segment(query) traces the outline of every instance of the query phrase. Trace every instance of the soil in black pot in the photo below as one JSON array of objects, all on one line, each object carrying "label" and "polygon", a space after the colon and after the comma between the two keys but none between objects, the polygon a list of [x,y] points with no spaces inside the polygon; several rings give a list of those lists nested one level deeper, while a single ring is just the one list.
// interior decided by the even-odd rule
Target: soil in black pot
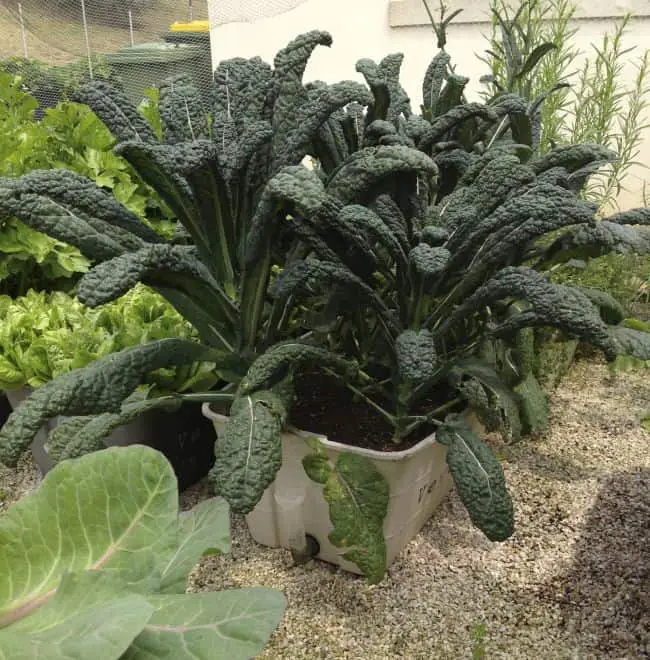
[{"label": "soil in black pot", "polygon": [[[410,448],[435,431],[435,426],[425,424],[398,445],[392,441],[393,428],[379,412],[363,400],[357,397],[337,379],[319,372],[303,374],[295,380],[296,396],[290,414],[290,423],[296,428],[326,436],[332,441],[378,451],[401,451]],[[434,408],[439,404],[432,400],[423,404],[423,410]],[[443,402],[449,399],[450,394],[442,391],[436,398]],[[384,403],[383,407],[389,410],[389,403]]]}]

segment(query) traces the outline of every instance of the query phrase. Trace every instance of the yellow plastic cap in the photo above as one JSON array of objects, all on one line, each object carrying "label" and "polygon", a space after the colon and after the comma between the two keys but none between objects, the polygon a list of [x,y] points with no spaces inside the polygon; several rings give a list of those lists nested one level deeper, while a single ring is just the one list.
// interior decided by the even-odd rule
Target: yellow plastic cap
[{"label": "yellow plastic cap", "polygon": [[188,22],[176,22],[171,25],[170,30],[172,32],[209,32],[209,21],[200,21],[196,21]]}]

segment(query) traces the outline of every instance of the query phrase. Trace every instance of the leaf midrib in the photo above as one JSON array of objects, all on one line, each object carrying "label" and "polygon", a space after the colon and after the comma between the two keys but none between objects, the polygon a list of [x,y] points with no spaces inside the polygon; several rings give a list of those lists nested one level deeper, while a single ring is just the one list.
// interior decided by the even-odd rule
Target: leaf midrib
[{"label": "leaf midrib", "polygon": [[[119,537],[109,545],[103,555],[90,565],[82,570],[98,570],[102,568],[116,551],[124,540],[128,537],[137,523],[141,520],[154,498],[159,492],[160,487],[165,475],[161,474],[156,485],[152,490],[145,504],[129,525]],[[51,589],[47,592],[27,599],[12,609],[7,611],[0,616],[0,629],[8,626],[18,621],[32,613],[46,603],[57,593],[58,586]]]}]

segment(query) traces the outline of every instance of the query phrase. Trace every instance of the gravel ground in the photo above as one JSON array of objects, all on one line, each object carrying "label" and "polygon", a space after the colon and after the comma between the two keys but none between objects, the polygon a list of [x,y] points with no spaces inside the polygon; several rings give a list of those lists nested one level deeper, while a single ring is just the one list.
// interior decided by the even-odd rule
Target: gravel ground
[{"label": "gravel ground", "polygon": [[[275,587],[285,591],[289,604],[285,618],[261,658],[274,659],[354,659],[407,658],[417,660],[471,658],[610,658],[650,658],[650,434],[640,428],[639,419],[650,406],[650,384],[644,372],[611,378],[603,365],[582,361],[554,395],[551,432],[545,438],[511,447],[497,445],[516,504],[517,532],[504,544],[491,544],[473,529],[457,497],[453,493],[388,571],[388,577],[376,587],[319,561],[293,568],[287,551],[262,548],[252,541],[241,518],[233,517],[233,555],[204,560],[192,576],[192,591],[251,586]],[[6,503],[29,491],[37,481],[30,460],[24,460],[16,472],[0,474],[0,488]],[[182,497],[186,507],[205,495],[205,487],[200,485]]]}]

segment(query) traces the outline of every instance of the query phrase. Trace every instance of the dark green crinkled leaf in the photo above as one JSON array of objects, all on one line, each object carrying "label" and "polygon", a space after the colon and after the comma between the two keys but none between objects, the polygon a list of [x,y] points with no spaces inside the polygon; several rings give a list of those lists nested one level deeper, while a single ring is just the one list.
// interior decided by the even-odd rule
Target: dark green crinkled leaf
[{"label": "dark green crinkled leaf", "polygon": [[379,146],[367,148],[355,153],[334,172],[330,178],[327,188],[328,194],[338,198],[345,204],[363,203],[370,200],[366,199],[383,180],[405,173],[422,174],[430,177],[436,174],[437,168],[434,162],[427,156],[418,150],[403,146]]},{"label": "dark green crinkled leaf", "polygon": [[84,304],[95,307],[116,299],[131,289],[139,282],[152,286],[158,285],[178,289],[194,295],[198,299],[204,301],[208,309],[218,310],[227,318],[234,319],[235,313],[232,303],[222,291],[208,270],[196,256],[196,250],[191,246],[163,245],[150,245],[135,252],[125,254],[97,266],[84,276],[79,285],[79,298]]},{"label": "dark green crinkled leaf", "polygon": [[156,143],[158,140],[153,129],[128,97],[122,92],[104,81],[96,80],[84,85],[78,90],[71,94],[71,100],[89,106],[108,128],[119,142],[133,140],[151,143]]},{"label": "dark green crinkled leaf", "polygon": [[522,426],[517,401],[512,391],[501,378],[491,363],[477,358],[467,358],[456,362],[450,371],[450,384],[458,389],[489,431],[499,431],[505,441],[515,441],[521,438]]},{"label": "dark green crinkled leaf", "polygon": [[163,128],[163,134],[166,142],[174,144],[179,142],[210,138],[206,110],[203,105],[201,94],[191,79],[185,76],[181,76],[165,81],[160,87],[159,112]]},{"label": "dark green crinkled leaf", "polygon": [[492,541],[504,541],[514,533],[514,522],[513,503],[506,487],[504,474],[500,462],[463,419],[450,416],[444,424],[437,429],[436,440],[447,447],[447,462],[459,496],[467,509],[473,523]]},{"label": "dark green crinkled leaf", "polygon": [[600,317],[597,309],[586,296],[577,289],[548,282],[543,275],[527,268],[519,267],[509,267],[503,269],[466,299],[443,324],[439,331],[442,334],[461,319],[500,300],[513,298],[529,302],[530,306],[524,310],[513,315],[490,331],[494,336],[507,336],[524,327],[546,326],[558,328],[571,336],[580,338],[605,351],[609,356],[613,353],[607,326]]},{"label": "dark green crinkled leaf", "polygon": [[423,227],[421,234],[421,241],[432,247],[438,247],[444,244],[449,237],[449,232],[446,228],[433,225]]},{"label": "dark green crinkled leaf", "polygon": [[447,75],[451,58],[449,54],[443,50],[440,50],[433,59],[429,65],[424,77],[422,90],[423,96],[423,106],[425,114],[431,116],[436,107],[443,83]]},{"label": "dark green crinkled leaf", "polygon": [[239,396],[232,405],[229,418],[224,431],[219,437],[215,450],[216,461],[210,473],[211,478],[215,486],[215,492],[226,499],[235,513],[249,514],[259,501],[267,487],[273,482],[282,464],[282,451],[281,436],[287,412],[282,400],[271,391],[257,391],[252,394]]},{"label": "dark green crinkled leaf", "polygon": [[133,214],[115,200],[111,194],[99,188],[91,181],[72,172],[60,169],[34,171],[22,177],[0,179],[0,214],[4,217],[15,217],[34,229],[76,247],[91,260],[102,261],[144,246],[146,242],[163,243],[163,239],[148,228]]},{"label": "dark green crinkled leaf", "polygon": [[421,243],[410,251],[409,256],[409,260],[417,274],[424,279],[429,280],[440,274],[445,268],[451,255],[449,251],[443,247],[432,247],[425,243]]},{"label": "dark green crinkled leaf", "polygon": [[360,233],[364,233],[371,239],[373,243],[379,243],[388,253],[394,262],[404,268],[407,266],[407,258],[398,239],[393,233],[391,229],[378,214],[364,206],[358,205],[348,205],[341,210],[338,217],[342,222],[357,228]]},{"label": "dark green crinkled leaf", "polygon": [[48,419],[61,415],[84,416],[111,412],[117,414],[121,411],[123,401],[131,395],[147,374],[158,369],[184,365],[199,361],[218,362],[220,354],[197,343],[176,339],[167,339],[123,350],[95,361],[85,368],[68,372],[34,391],[12,414],[0,431],[0,462],[12,467]]},{"label": "dark green crinkled leaf", "polygon": [[646,207],[641,207],[613,214],[608,216],[607,219],[609,222],[623,225],[650,225],[650,208]]},{"label": "dark green crinkled leaf", "polygon": [[278,151],[276,157],[282,166],[298,164],[307,153],[320,128],[335,111],[353,102],[367,104],[371,98],[365,87],[353,81],[343,81],[312,92],[301,109],[295,121],[295,126],[287,137],[286,143],[282,148],[276,147]]},{"label": "dark green crinkled leaf", "polygon": [[272,236],[278,220],[278,213],[279,207],[284,206],[288,214],[295,215],[303,214],[307,216],[313,215],[326,203],[328,198],[323,183],[315,172],[302,166],[289,166],[280,171],[267,183],[250,225],[247,241],[246,264],[255,263],[260,257]]},{"label": "dark green crinkled leaf", "polygon": [[543,252],[543,259],[547,262],[565,262],[571,259],[584,259],[596,257],[612,252],[625,253],[647,254],[650,250],[650,235],[626,225],[614,223],[607,220],[602,220],[589,224],[577,225],[568,229]]},{"label": "dark green crinkled leaf", "polygon": [[514,388],[520,400],[521,417],[523,422],[524,429],[526,433],[539,434],[547,431],[549,424],[549,409],[547,396],[533,373],[528,373],[524,379]]},{"label": "dark green crinkled leaf", "polygon": [[172,410],[179,407],[180,402],[170,397],[149,399],[144,398],[142,394],[138,392],[125,401],[119,413],[106,413],[94,416],[72,417],[61,420],[49,433],[47,442],[49,458],[55,463],[72,458],[77,458],[88,453],[106,448],[105,439],[120,426],[127,424],[148,411],[158,409],[167,409]]},{"label": "dark green crinkled leaf", "polygon": [[372,584],[380,582],[386,572],[386,549],[383,526],[389,503],[389,484],[369,458],[345,452],[338,455],[334,466],[320,448],[317,453],[306,456],[303,460],[303,465],[310,479],[324,485],[324,496],[329,506],[329,515],[334,528],[328,537],[335,547],[345,550],[343,558],[356,564]]},{"label": "dark green crinkled leaf", "polygon": [[438,98],[433,114],[434,117],[443,115],[461,103],[462,101],[465,88],[469,81],[469,78],[459,75],[450,72],[446,77],[445,83]]},{"label": "dark green crinkled leaf", "polygon": [[591,302],[599,308],[601,316],[606,323],[611,325],[615,325],[621,322],[627,317],[627,313],[624,307],[613,296],[606,292],[598,289],[586,287],[577,287]]},{"label": "dark green crinkled leaf", "polygon": [[470,104],[460,105],[448,110],[444,115],[440,116],[433,121],[430,128],[423,134],[418,144],[418,148],[428,154],[436,142],[440,142],[448,132],[463,122],[478,117],[488,121],[492,121],[496,120],[497,116],[493,108],[479,103],[468,103]]},{"label": "dark green crinkled leaf", "polygon": [[[214,115],[226,117],[230,116],[238,134],[243,134],[250,123],[261,120],[264,116],[266,106],[269,100],[273,77],[273,72],[271,66],[258,57],[247,59],[235,57],[220,62],[214,73],[214,84],[212,89],[213,105],[212,110]],[[214,139],[218,144],[223,138],[222,132],[214,131]]]},{"label": "dark green crinkled leaf", "polygon": [[609,333],[615,351],[617,355],[627,355],[642,360],[650,360],[650,333],[622,326],[609,327]]},{"label": "dark green crinkled leaf", "polygon": [[617,157],[615,153],[606,147],[598,144],[587,143],[583,144],[570,145],[558,147],[544,156],[541,156],[530,161],[530,165],[536,174],[558,166],[565,168],[569,172],[573,172],[591,163],[598,161],[604,163],[613,162]]},{"label": "dark green crinkled leaf", "polygon": [[286,301],[291,297],[297,300],[320,291],[326,290],[333,285],[343,287],[351,296],[359,298],[360,302],[374,310],[382,323],[392,335],[398,331],[392,314],[380,296],[357,276],[346,268],[335,263],[329,263],[313,259],[306,259],[303,261],[297,262],[288,267],[275,282],[271,291],[272,295],[279,301]]},{"label": "dark green crinkled leaf", "polygon": [[289,369],[299,368],[305,364],[327,367],[342,375],[351,376],[357,373],[358,368],[354,363],[340,356],[320,347],[294,341],[288,341],[274,345],[254,361],[245,377],[240,384],[240,393],[243,395],[273,386],[286,378]]},{"label": "dark green crinkled leaf", "polygon": [[295,121],[299,110],[305,103],[308,97],[302,81],[307,64],[314,50],[320,45],[329,47],[332,43],[332,37],[328,32],[314,30],[300,35],[289,43],[285,48],[278,52],[274,59],[273,86],[273,123],[274,133],[272,149],[273,164],[270,171],[276,172],[288,163],[284,160],[286,147],[292,133],[295,129]]},{"label": "dark green crinkled leaf", "polygon": [[401,67],[404,57],[402,53],[394,53],[385,57],[378,65],[370,59],[361,59],[356,64],[356,70],[364,76],[373,94],[374,100],[369,99],[368,122],[372,123],[376,120],[383,120],[394,121],[401,115],[409,116],[411,112],[409,98],[399,81]]},{"label": "dark green crinkled leaf", "polygon": [[409,330],[402,332],[395,341],[395,349],[400,377],[407,382],[417,383],[422,382],[434,376],[438,365],[433,335],[429,330],[424,329],[419,331]]},{"label": "dark green crinkled leaf", "polygon": [[410,245],[408,236],[409,226],[401,210],[394,200],[388,195],[381,195],[372,203],[372,208],[383,221],[390,229],[395,237],[399,240],[401,247],[407,253]]}]

